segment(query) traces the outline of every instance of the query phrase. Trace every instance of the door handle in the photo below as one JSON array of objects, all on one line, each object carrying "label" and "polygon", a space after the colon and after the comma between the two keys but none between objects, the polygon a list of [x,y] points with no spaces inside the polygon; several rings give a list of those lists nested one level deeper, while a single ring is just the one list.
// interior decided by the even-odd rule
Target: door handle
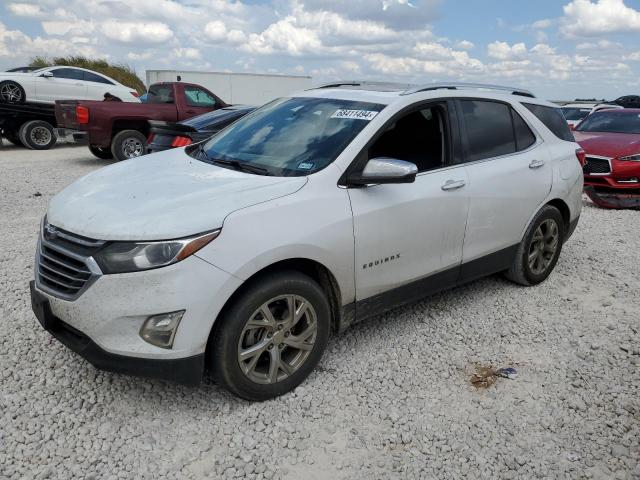
[{"label": "door handle", "polygon": [[545,164],[544,160],[532,160],[529,164],[529,168],[534,169],[540,168],[541,167]]},{"label": "door handle", "polygon": [[464,187],[467,183],[463,180],[452,180],[450,179],[445,182],[441,187],[442,190],[445,191],[455,190]]},{"label": "door handle", "polygon": [[78,86],[84,86],[84,84],[80,82],[76,82],[75,85]]}]

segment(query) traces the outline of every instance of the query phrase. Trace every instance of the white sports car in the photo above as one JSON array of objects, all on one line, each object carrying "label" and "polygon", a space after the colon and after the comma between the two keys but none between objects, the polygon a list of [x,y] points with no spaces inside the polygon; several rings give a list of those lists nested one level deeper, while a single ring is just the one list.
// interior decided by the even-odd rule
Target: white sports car
[{"label": "white sports car", "polygon": [[0,102],[13,103],[35,102],[40,103],[53,103],[57,100],[69,99],[94,100],[102,100],[106,92],[126,102],[139,102],[138,94],[134,89],[127,87],[108,77],[99,73],[77,67],[59,66],[51,66],[27,72],[0,72]]}]

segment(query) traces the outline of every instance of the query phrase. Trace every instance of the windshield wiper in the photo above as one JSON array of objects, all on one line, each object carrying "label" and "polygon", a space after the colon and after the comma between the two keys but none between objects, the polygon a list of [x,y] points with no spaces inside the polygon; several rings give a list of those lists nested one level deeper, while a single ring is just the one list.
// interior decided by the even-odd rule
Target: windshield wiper
[{"label": "windshield wiper", "polygon": [[236,170],[255,174],[268,176],[272,175],[267,169],[249,164],[245,162],[241,162],[237,160],[219,159],[210,160],[212,164],[216,165],[227,166],[231,166]]}]

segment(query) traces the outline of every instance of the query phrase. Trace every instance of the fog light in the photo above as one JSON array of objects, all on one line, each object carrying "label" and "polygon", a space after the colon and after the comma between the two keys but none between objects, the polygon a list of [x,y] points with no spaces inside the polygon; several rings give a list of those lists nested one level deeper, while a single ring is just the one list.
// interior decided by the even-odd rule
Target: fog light
[{"label": "fog light", "polygon": [[159,347],[168,349],[172,348],[176,331],[185,310],[180,311],[160,314],[151,316],[146,319],[139,333],[142,339],[151,344]]}]

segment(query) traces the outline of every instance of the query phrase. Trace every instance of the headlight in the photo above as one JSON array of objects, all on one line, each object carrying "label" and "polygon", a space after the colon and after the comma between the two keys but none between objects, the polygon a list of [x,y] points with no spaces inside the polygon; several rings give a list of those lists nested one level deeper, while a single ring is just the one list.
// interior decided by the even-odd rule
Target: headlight
[{"label": "headlight", "polygon": [[202,248],[218,236],[221,230],[219,229],[211,232],[188,238],[174,240],[154,242],[112,242],[93,256],[103,273],[107,274],[124,273],[146,270],[166,266],[178,262],[190,256]]},{"label": "headlight", "polygon": [[640,153],[639,153],[637,154],[636,154],[628,156],[619,157],[619,160],[624,161],[631,161],[640,162]]}]

